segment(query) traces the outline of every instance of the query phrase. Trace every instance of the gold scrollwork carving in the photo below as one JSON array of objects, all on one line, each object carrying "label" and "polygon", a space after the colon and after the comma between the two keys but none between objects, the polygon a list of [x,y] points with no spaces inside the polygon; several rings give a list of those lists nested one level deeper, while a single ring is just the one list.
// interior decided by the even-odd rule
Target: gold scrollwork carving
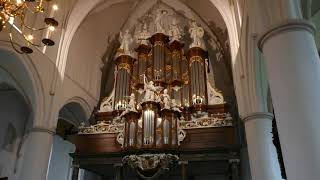
[{"label": "gold scrollwork carving", "polygon": [[143,61],[147,61],[147,55],[145,54],[140,54],[138,57],[138,59]]},{"label": "gold scrollwork carving", "polygon": [[194,62],[199,62],[202,66],[203,64],[203,58],[199,56],[194,56],[190,58],[190,61],[189,66],[191,67]]},{"label": "gold scrollwork carving", "polygon": [[129,73],[131,73],[131,68],[129,64],[127,63],[121,63],[118,65],[119,71],[120,69],[124,69]]},{"label": "gold scrollwork carving", "polygon": [[178,59],[180,59],[181,55],[179,51],[175,50],[172,52],[172,57]]},{"label": "gold scrollwork carving", "polygon": [[171,71],[172,67],[171,65],[166,65],[166,71]]},{"label": "gold scrollwork carving", "polygon": [[160,41],[156,41],[154,44],[154,46],[159,46],[164,47],[164,42]]},{"label": "gold scrollwork carving", "polygon": [[183,81],[187,82],[189,80],[189,76],[187,72],[185,73],[183,73],[182,76]]}]

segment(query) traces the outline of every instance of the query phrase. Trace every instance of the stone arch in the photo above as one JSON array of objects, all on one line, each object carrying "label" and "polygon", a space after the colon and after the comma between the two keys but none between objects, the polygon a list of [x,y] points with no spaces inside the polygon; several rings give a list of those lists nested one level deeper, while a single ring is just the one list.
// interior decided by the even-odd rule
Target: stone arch
[{"label": "stone arch", "polygon": [[228,1],[214,0],[210,0],[216,7],[220,13],[227,27],[230,43],[230,47],[232,59],[232,64],[234,64],[236,60],[236,57],[238,53],[239,45],[239,39],[238,32],[239,30],[237,26],[236,19],[236,15],[235,17],[236,12],[234,12],[234,8],[229,4],[232,2]]},{"label": "stone arch", "polygon": [[[78,126],[83,122],[87,123],[87,121],[90,117],[90,115],[91,113],[89,104],[83,99],[80,97],[73,97],[66,101],[62,107],[60,109],[59,114],[59,118],[65,118],[61,116],[61,113],[66,113],[68,112],[73,114],[74,115],[73,120],[69,121],[72,124],[76,126]],[[66,118],[65,120],[67,120]]]},{"label": "stone arch", "polygon": [[29,56],[16,53],[9,44],[0,44],[0,55],[1,59],[0,64],[0,68],[5,72],[6,76],[2,76],[2,82],[6,82],[10,84],[18,90],[24,97],[31,107],[33,123],[33,126],[41,126],[46,122],[42,121],[47,118],[45,118],[45,106],[44,89],[37,70],[35,66]]}]

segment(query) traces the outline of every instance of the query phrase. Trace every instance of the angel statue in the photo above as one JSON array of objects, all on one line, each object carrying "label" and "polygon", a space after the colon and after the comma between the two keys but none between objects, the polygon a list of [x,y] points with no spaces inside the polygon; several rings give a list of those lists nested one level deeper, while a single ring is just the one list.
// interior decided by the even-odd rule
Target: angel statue
[{"label": "angel statue", "polygon": [[167,14],[167,11],[165,10],[158,10],[155,18],[155,32],[158,33],[163,33],[165,32],[163,20],[163,16]]},{"label": "angel statue", "polygon": [[147,82],[146,77],[144,74],[144,90],[145,92],[144,101],[155,101],[155,95],[156,89],[154,85],[153,81],[151,81]]},{"label": "angel statue", "polygon": [[175,41],[179,41],[181,39],[182,35],[182,31],[178,24],[177,20],[178,19],[174,18],[172,23],[170,27],[170,29],[168,33],[169,33],[170,39],[171,42]]},{"label": "angel statue", "polygon": [[192,42],[189,47],[190,48],[195,47],[199,47],[205,49],[206,49],[205,46],[203,39],[204,33],[204,29],[202,27],[198,26],[196,22],[194,21],[191,22],[191,26],[189,30],[189,31],[192,41]]},{"label": "angel statue", "polygon": [[168,90],[166,89],[164,89],[162,96],[163,100],[164,101],[162,101],[164,105],[163,109],[170,109],[170,102],[171,104],[170,100],[171,101],[170,97],[168,93]]},{"label": "angel statue", "polygon": [[135,94],[133,93],[132,92],[129,98],[129,102],[127,108],[129,111],[136,111],[134,112],[138,111],[136,109],[136,103]]},{"label": "angel statue", "polygon": [[130,33],[129,34],[129,30],[126,30],[124,34],[121,32],[120,31],[120,36],[119,40],[121,44],[119,48],[123,50],[123,54],[130,55],[131,55],[131,45],[133,41],[133,39]]},{"label": "angel statue", "polygon": [[146,23],[144,23],[142,28],[141,30],[136,37],[136,42],[141,45],[143,44],[144,45],[148,45],[148,39],[149,39],[151,35],[148,31],[148,28]]}]

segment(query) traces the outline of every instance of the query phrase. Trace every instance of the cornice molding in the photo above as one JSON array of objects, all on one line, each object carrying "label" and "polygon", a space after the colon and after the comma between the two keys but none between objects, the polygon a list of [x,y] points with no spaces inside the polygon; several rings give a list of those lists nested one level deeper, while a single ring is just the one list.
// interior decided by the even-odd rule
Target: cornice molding
[{"label": "cornice molding", "polygon": [[246,116],[242,118],[243,122],[245,123],[252,120],[259,119],[263,119],[270,120],[272,121],[274,117],[275,116],[271,113],[265,112],[254,112],[256,113],[252,113],[248,115],[246,115]]},{"label": "cornice molding", "polygon": [[54,130],[46,128],[40,127],[33,127],[30,132],[40,132],[47,133],[53,135],[57,134],[56,133]]},{"label": "cornice molding", "polygon": [[267,41],[271,38],[282,33],[292,31],[307,31],[311,33],[313,35],[315,35],[316,31],[316,29],[314,25],[310,22],[306,20],[302,19],[291,19],[276,25],[272,27],[272,28],[261,35],[258,42],[258,46],[261,51],[263,51],[263,47],[266,42]]}]

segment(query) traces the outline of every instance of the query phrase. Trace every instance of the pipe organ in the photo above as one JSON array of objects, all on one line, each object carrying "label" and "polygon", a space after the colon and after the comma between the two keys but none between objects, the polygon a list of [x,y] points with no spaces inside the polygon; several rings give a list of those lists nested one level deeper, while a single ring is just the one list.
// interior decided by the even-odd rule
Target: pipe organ
[{"label": "pipe organ", "polygon": [[[179,137],[178,125],[179,119],[190,120],[193,113],[206,112],[206,107],[208,104],[206,68],[207,52],[200,46],[195,46],[188,49],[185,54],[184,43],[177,40],[171,41],[169,36],[163,33],[156,33],[146,39],[148,43],[138,44],[135,50],[136,54],[123,52],[129,52],[131,50],[119,49],[115,61],[116,66],[115,81],[114,103],[113,111],[117,112],[118,117],[114,118],[125,122],[122,147],[127,150],[136,149],[177,148],[180,142]],[[128,43],[129,39],[125,39],[122,43]],[[120,47],[128,47],[128,45],[124,44]],[[126,37],[126,34],[122,36]]]},{"label": "pipe organ", "polygon": [[[110,97],[104,98],[101,103],[99,112],[94,115],[98,123],[87,127],[83,126],[79,128],[79,139],[83,138],[88,140],[87,145],[80,140],[76,142],[78,152],[93,153],[90,148],[97,147],[93,151],[98,153],[115,152],[123,152],[128,156],[122,157],[122,163],[145,165],[160,162],[156,159],[166,160],[168,166],[179,159],[177,155],[167,154],[154,154],[158,152],[180,152],[193,150],[198,148],[207,149],[213,149],[218,146],[230,146],[234,144],[232,118],[225,108],[226,106],[222,94],[216,90],[208,80],[208,55],[203,38],[204,30],[194,22],[190,24],[189,33],[190,37],[188,41],[183,40],[182,30],[174,20],[168,31],[164,31],[163,23],[160,18],[165,15],[165,11],[159,11],[155,19],[154,32],[150,33],[145,23],[140,31],[133,38],[129,30],[119,34],[121,45],[117,52],[113,61],[116,65],[114,89]],[[148,170],[138,167],[140,175],[152,174],[158,171],[157,166]],[[140,163],[135,162],[138,160],[145,161]],[[136,155],[133,159],[133,154],[142,154]],[[93,135],[88,137],[83,135]]]}]

